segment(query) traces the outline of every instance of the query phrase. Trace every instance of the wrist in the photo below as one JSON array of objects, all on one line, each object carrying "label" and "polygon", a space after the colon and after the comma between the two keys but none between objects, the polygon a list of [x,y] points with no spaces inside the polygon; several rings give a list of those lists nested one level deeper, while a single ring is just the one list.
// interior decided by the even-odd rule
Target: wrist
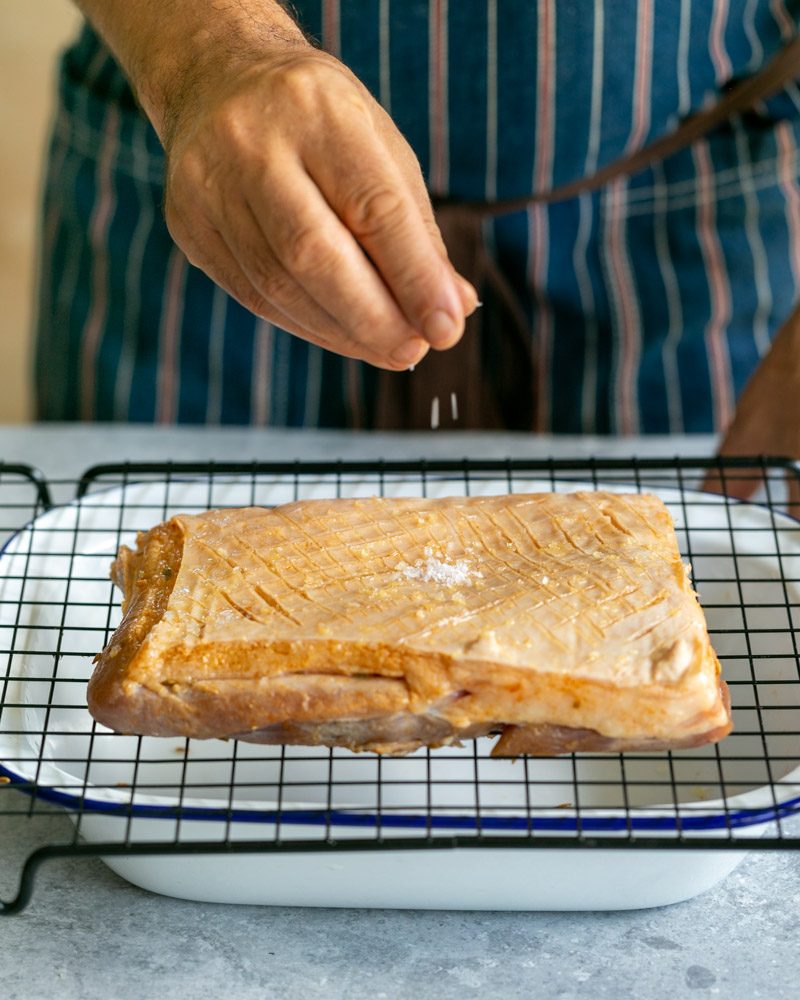
[{"label": "wrist", "polygon": [[172,0],[166,9],[161,0],[78,0],[79,5],[113,52],[126,74],[144,111],[167,150],[180,123],[191,108],[225,87],[227,82],[254,65],[300,47],[312,48],[301,29],[277,0],[239,0],[234,4],[202,4],[194,0]]},{"label": "wrist", "polygon": [[247,39],[245,44],[233,44],[221,47],[216,39],[205,31],[199,32],[191,47],[192,56],[175,62],[164,61],[149,78],[147,93],[139,92],[142,106],[153,124],[165,149],[169,153],[175,140],[199,110],[222,98],[235,87],[238,80],[254,70],[277,65],[304,50],[312,50],[312,46],[297,28],[296,34],[273,34],[260,40]]}]

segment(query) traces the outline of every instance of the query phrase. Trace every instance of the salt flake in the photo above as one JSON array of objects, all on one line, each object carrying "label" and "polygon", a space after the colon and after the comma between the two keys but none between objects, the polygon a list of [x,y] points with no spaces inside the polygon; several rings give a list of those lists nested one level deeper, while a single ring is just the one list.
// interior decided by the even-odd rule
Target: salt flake
[{"label": "salt flake", "polygon": [[420,560],[414,565],[401,565],[400,570],[407,579],[438,583],[447,586],[458,586],[482,577],[482,573],[471,569],[468,561],[464,559],[451,562],[445,561],[434,557],[430,549],[425,549],[425,560]]}]

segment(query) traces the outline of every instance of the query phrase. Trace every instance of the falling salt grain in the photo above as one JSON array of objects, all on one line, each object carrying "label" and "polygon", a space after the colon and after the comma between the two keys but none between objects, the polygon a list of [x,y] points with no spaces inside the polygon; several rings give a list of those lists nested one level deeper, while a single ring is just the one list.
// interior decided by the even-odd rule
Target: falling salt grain
[{"label": "falling salt grain", "polygon": [[458,405],[457,396],[455,392],[450,393],[451,413],[453,421],[458,421]]},{"label": "falling salt grain", "polygon": [[440,420],[439,417],[439,397],[437,396],[433,398],[431,408],[431,429],[438,429]]}]

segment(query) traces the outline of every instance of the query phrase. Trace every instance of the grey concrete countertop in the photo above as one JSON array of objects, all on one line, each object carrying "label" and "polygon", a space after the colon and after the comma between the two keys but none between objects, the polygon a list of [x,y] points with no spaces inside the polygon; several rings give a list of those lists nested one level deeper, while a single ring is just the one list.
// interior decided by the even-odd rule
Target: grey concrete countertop
[{"label": "grey concrete countertop", "polygon": [[[49,861],[38,875],[32,904],[21,915],[0,920],[0,996],[6,1000],[55,997],[59,1000],[222,997],[261,1000],[422,1000],[487,996],[560,998],[608,997],[614,1000],[713,996],[724,998],[796,998],[799,994],[800,854],[752,853],[725,881],[703,895],[682,904],[656,910],[591,913],[483,913],[290,909],[192,903],[150,894],[125,883],[98,860]],[[712,454],[713,439],[664,440],[537,439],[521,436],[427,434],[402,437],[268,431],[41,426],[0,429],[0,460],[29,462],[53,478],[71,478],[93,462],[144,459],[288,459],[548,456]],[[31,820],[0,815],[0,899],[15,895],[21,862],[40,843],[69,836],[69,821],[55,811]]]}]

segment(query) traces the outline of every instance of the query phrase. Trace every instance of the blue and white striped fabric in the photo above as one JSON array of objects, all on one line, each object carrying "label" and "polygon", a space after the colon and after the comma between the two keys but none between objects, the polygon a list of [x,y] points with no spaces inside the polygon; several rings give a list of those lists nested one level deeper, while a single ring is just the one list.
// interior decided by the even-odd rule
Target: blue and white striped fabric
[{"label": "blue and white striped fabric", "polygon": [[[539,431],[604,433],[705,432],[725,427],[741,388],[800,295],[800,90],[794,85],[759,109],[639,175],[610,183],[602,192],[508,216],[487,225],[487,242],[512,283],[529,320],[537,373],[533,386]],[[418,155],[430,187],[437,194],[492,200],[538,192],[586,174],[668,130],[736,78],[754,72],[800,29],[800,0],[501,0],[295,0],[294,7],[307,32],[350,65],[392,115]],[[88,26],[64,58],[45,194],[37,371],[38,411],[41,418],[366,427],[373,420],[376,380],[374,370],[321,351],[251,316],[189,264],[171,241],[162,218],[164,155],[112,57]]]}]

